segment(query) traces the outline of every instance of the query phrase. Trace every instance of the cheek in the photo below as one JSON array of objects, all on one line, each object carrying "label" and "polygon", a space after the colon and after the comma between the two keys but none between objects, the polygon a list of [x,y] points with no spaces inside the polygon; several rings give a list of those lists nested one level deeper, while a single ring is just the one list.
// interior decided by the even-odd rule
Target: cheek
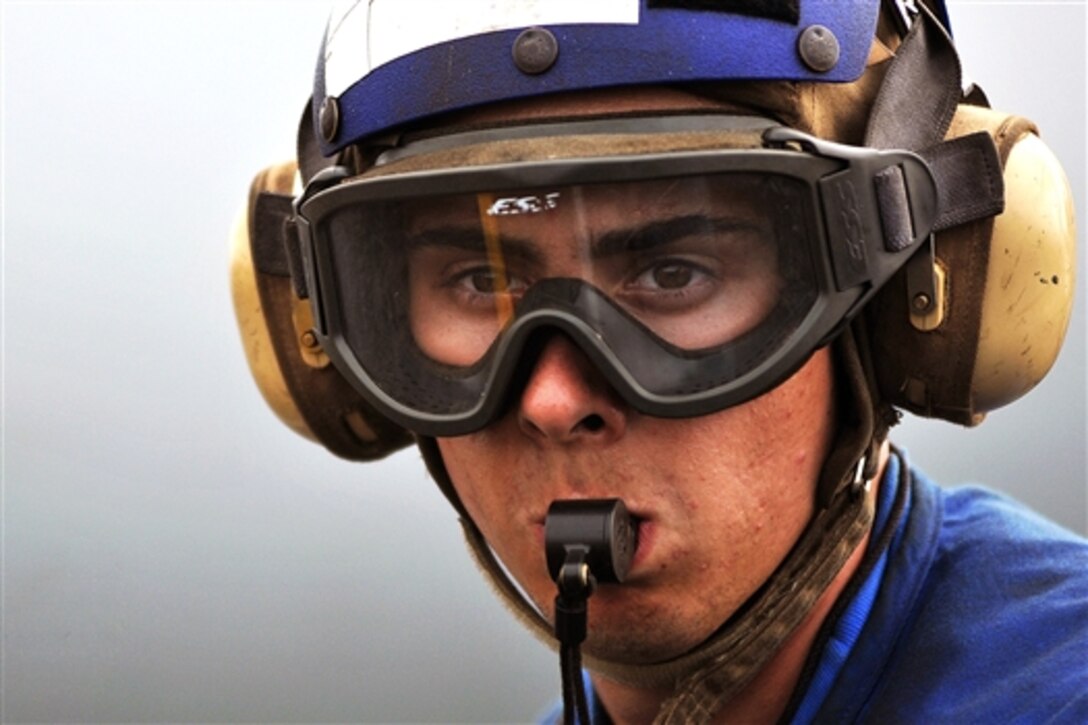
[{"label": "cheek", "polygon": [[825,348],[817,351],[803,367],[783,384],[749,404],[736,409],[738,417],[735,428],[745,433],[747,446],[758,455],[755,462],[765,473],[793,479],[807,479],[817,476],[836,432],[837,412],[835,408],[834,377],[830,352]]},{"label": "cheek", "polygon": [[[497,438],[492,432],[486,432],[449,439],[438,439],[438,446],[455,490],[466,510],[489,544],[520,583],[540,598],[535,586],[551,591],[552,585],[547,576],[543,542],[533,523],[535,513],[532,508],[538,496],[533,495],[531,474],[517,456],[515,447]],[[533,585],[541,579],[543,584]]]},{"label": "cheek", "polygon": [[438,446],[457,495],[476,523],[487,534],[488,524],[493,518],[490,514],[492,510],[503,508],[504,488],[484,473],[495,470],[501,464],[486,454],[486,449],[475,444],[476,435],[437,440]]},{"label": "cheek", "polygon": [[751,583],[758,584],[785,556],[814,512],[816,485],[834,437],[836,419],[832,366],[829,352],[821,349],[800,371],[776,389],[747,404],[710,417],[704,425],[692,425],[687,450],[695,453],[678,470],[676,491],[685,491],[684,505],[693,517],[700,520],[713,543],[710,550],[753,574]]},{"label": "cheek", "polygon": [[593,494],[621,495],[652,504],[656,517],[654,565],[642,583],[598,597],[595,636],[626,641],[635,630],[641,639],[655,639],[639,618],[653,616],[660,627],[657,655],[675,654],[701,641],[758,589],[785,557],[812,515],[817,481],[834,433],[834,395],[830,353],[821,349],[798,373],[769,393],[744,405],[700,418],[668,420],[631,415],[624,436],[604,450],[540,450],[524,439],[508,421],[473,435],[437,441],[457,494],[495,552],[540,608],[548,612],[556,590],[547,576],[543,545],[532,526],[533,506],[546,506],[551,497],[571,494],[547,486],[572,472],[603,483]]}]

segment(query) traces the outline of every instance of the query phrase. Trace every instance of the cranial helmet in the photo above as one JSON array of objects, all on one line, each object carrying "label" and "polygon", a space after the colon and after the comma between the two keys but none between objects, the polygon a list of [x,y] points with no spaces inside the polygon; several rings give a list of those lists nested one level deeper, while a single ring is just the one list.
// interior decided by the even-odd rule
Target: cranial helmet
[{"label": "cranial helmet", "polygon": [[[869,518],[839,493],[863,477],[898,408],[970,426],[1030,390],[1046,374],[1059,351],[1071,310],[1074,266],[1072,202],[1062,169],[1028,120],[989,109],[981,90],[964,89],[943,3],[861,0],[554,0],[547,2],[468,0],[428,4],[425,24],[415,2],[345,2],[331,16],[320,52],[313,95],[300,123],[298,160],[259,173],[235,235],[232,272],[235,306],[251,369],[268,403],[288,425],[346,459],[373,460],[417,440],[446,495],[463,514],[431,438],[477,431],[504,412],[546,330],[568,335],[633,409],[663,418],[702,415],[750,400],[787,379],[819,346],[835,346],[851,400],[821,488],[820,505],[833,512],[797,546],[808,554],[785,584],[812,596],[791,619],[801,617],[838,567],[808,579],[811,560],[843,560],[867,529]],[[698,101],[680,112],[620,103],[587,115],[548,113],[549,101],[594,91],[618,99],[644,86],[678,88]],[[582,267],[544,270],[517,231],[544,218],[578,245]],[[586,228],[579,208],[616,209],[633,220],[654,204],[673,211],[668,222],[644,224],[623,239]],[[722,642],[720,636],[700,653],[652,674],[599,662],[613,677],[638,682],[682,682]],[[647,263],[651,250],[675,247],[679,238],[700,265]],[[484,262],[453,275],[449,247],[472,250]],[[493,120],[489,108],[528,108],[534,110]],[[469,520],[467,531],[488,567],[486,546]],[[473,312],[443,306],[453,296]]]},{"label": "cranial helmet", "polygon": [[[805,179],[826,202],[808,222],[823,225],[823,235],[846,240],[825,262],[833,267],[826,286],[847,297],[814,293],[794,305],[826,305],[822,325],[806,325],[802,310],[778,311],[780,346],[800,341],[808,350],[835,337],[849,319],[863,319],[878,396],[892,406],[969,425],[1028,391],[1044,376],[1058,353],[1070,312],[1073,286],[1072,205],[1063,173],[1028,121],[987,109],[961,93],[956,55],[928,11],[923,13],[932,40],[891,63],[899,38],[892,28],[911,15],[881,2],[618,0],[590,3],[439,3],[428,7],[433,21],[422,25],[411,4],[345,2],[331,16],[318,63],[313,98],[301,122],[297,178],[293,165],[266,170],[254,182],[247,217],[236,235],[234,278],[236,306],[252,370],[267,401],[287,424],[344,457],[368,460],[410,443],[409,431],[431,435],[464,432],[399,404],[421,389],[435,411],[466,406],[513,373],[495,362],[452,384],[393,372],[405,359],[367,360],[372,340],[397,325],[393,318],[352,336],[353,321],[321,308],[366,302],[365,296],[345,300],[316,257],[333,248],[326,220],[348,224],[344,209],[377,202],[366,194],[398,194],[380,186],[402,169],[427,177],[403,183],[430,193],[448,183],[504,186],[496,179],[441,177],[427,164],[494,165],[506,158],[523,167],[533,153],[556,157],[555,147],[620,156],[669,154],[680,134],[702,129],[704,138],[682,151],[710,155],[705,147],[779,149],[777,154],[824,158],[831,169],[850,167],[873,180],[845,180]],[[738,129],[692,119],[611,122],[574,128],[550,122],[522,131],[493,129],[489,138],[467,136],[457,122],[459,112],[518,99],[645,85],[671,85],[726,102],[735,115],[758,116],[827,142],[906,151],[921,159],[846,160],[842,150],[756,128]],[[658,374],[700,378],[740,356],[732,393],[704,396],[625,369],[615,383],[652,415],[693,415],[737,403],[760,386],[737,392],[758,373],[761,340],[747,340],[698,366]],[[299,181],[311,189],[301,200],[324,209],[327,219],[303,225],[313,240],[300,243],[292,191]],[[344,195],[343,173],[332,182],[320,173],[339,166],[350,176],[370,168],[372,186]],[[766,381],[780,381],[805,355],[772,359]],[[497,393],[476,416],[476,426],[502,408]],[[615,140],[658,127],[641,148]],[[538,169],[535,179],[555,183],[557,170]],[[608,346],[589,351],[602,359],[620,354]],[[624,160],[594,173],[614,176]],[[650,160],[641,175],[664,173]],[[522,148],[521,159],[504,154],[503,148]],[[860,241],[885,238],[868,252]],[[705,387],[722,392],[720,381],[699,382]],[[444,141],[434,137],[439,126],[450,129]],[[329,337],[328,322],[343,328]],[[942,5],[935,18],[948,25]]]}]

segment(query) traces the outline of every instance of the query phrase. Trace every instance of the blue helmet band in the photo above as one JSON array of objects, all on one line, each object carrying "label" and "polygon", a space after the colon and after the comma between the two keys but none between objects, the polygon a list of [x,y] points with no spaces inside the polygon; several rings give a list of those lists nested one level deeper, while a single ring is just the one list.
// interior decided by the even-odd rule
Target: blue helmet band
[{"label": "blue helmet band", "polygon": [[[709,2],[655,2],[651,0],[597,0],[593,3],[554,2],[555,11],[519,14],[515,8],[505,21],[451,29],[447,35],[421,37],[416,44],[393,45],[382,39],[396,32],[415,33],[408,16],[414,5],[396,0],[378,0],[372,4],[356,3],[331,21],[318,63],[313,100],[314,127],[326,156],[369,137],[444,113],[486,104],[555,93],[623,86],[735,80],[779,80],[841,82],[856,81],[865,68],[876,26],[879,4],[873,0],[800,0],[796,2],[752,2],[748,0]],[[464,4],[475,0],[453,2],[466,17]],[[596,11],[568,9],[578,5],[590,7]]]}]

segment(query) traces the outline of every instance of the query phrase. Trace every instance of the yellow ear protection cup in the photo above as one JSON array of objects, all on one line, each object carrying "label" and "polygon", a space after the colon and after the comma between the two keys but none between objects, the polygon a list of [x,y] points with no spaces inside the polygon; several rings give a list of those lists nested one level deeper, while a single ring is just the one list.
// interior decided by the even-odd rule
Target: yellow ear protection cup
[{"label": "yellow ear protection cup", "polygon": [[1026,393],[1046,376],[1060,350],[1071,314],[1075,276],[1075,211],[1069,183],[1056,157],[1036,134],[1024,134],[1012,147],[1005,162],[1005,177],[1013,202],[995,221],[979,330],[979,346],[972,382],[974,410],[981,413],[1005,405]]},{"label": "yellow ear protection cup", "polygon": [[[276,357],[274,345],[264,313],[265,309],[258,291],[257,273],[254,268],[249,229],[251,202],[242,209],[235,221],[231,233],[231,256],[230,269],[232,298],[244,349],[250,370],[263,397],[278,417],[291,429],[307,438],[314,439],[314,434],[303,418],[288,389]],[[253,190],[258,191],[262,185],[286,187],[290,189],[294,172],[294,163],[289,163],[264,170],[253,182]]]},{"label": "yellow ear protection cup", "polygon": [[363,461],[378,459],[413,442],[411,435],[375,413],[333,366],[319,347],[311,330],[313,323],[309,300],[299,298],[292,283],[290,262],[285,257],[283,239],[291,214],[291,195],[297,168],[293,162],[267,168],[252,181],[248,203],[236,222],[232,234],[231,259],[231,282],[233,302],[249,368],[263,397],[280,419],[293,430],[344,458]]},{"label": "yellow ear protection cup", "polygon": [[[880,394],[893,405],[927,417],[940,418],[964,425],[977,425],[987,413],[1024,395],[1046,375],[1060,350],[1073,305],[1075,224],[1072,194],[1060,164],[1028,120],[984,108],[961,105],[947,134],[950,139],[983,130],[993,137],[1003,169],[1006,207],[1000,215],[951,227],[935,236],[932,257],[915,257],[872,301],[867,311],[870,342]],[[989,184],[991,179],[965,179],[966,184]]]}]

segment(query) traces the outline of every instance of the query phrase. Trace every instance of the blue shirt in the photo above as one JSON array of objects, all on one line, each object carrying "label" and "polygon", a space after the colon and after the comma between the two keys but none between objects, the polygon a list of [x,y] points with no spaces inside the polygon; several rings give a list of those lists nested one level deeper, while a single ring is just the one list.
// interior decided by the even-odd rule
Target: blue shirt
[{"label": "blue shirt", "polygon": [[1088,542],[1003,496],[976,486],[945,491],[914,470],[908,487],[910,514],[904,517],[889,548],[887,566],[875,601],[861,633],[813,720],[822,723],[866,722],[929,723],[1088,723]]}]

